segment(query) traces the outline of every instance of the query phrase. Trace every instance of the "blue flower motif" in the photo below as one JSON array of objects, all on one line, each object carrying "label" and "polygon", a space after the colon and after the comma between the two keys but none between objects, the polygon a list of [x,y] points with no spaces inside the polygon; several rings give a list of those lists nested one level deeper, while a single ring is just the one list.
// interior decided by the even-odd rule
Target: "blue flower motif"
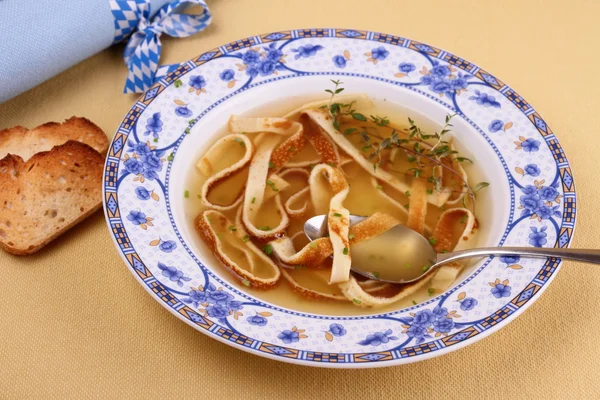
[{"label": "blue flower motif", "polygon": [[219,318],[219,319],[227,317],[227,316],[230,315],[230,310],[227,306],[223,305],[215,304],[213,305],[209,305],[206,309],[207,314],[211,317],[215,318]]},{"label": "blue flower motif", "polygon": [[546,187],[542,187],[539,191],[539,195],[542,200],[547,201],[553,201],[558,197],[559,193],[557,189],[553,186],[544,186]]},{"label": "blue flower motif", "polygon": [[539,151],[540,141],[530,138],[529,138],[522,142],[521,141],[521,146],[524,151],[527,152],[535,152]]},{"label": "blue flower motif", "polygon": [[421,83],[427,85],[430,90],[436,93],[444,93],[448,92],[450,96],[452,89],[452,85],[451,80],[443,78],[435,77],[429,76],[431,75],[426,75],[421,78]]},{"label": "blue flower motif", "polygon": [[258,315],[254,315],[256,316],[251,316],[246,319],[248,323],[252,324],[250,325],[261,326],[266,326],[268,321],[267,320],[266,318]]},{"label": "blue flower motif", "polygon": [[520,197],[520,204],[524,209],[524,211],[529,212],[535,213],[540,207],[544,205],[543,201],[542,201],[537,193],[528,195],[524,195]]},{"label": "blue flower motif", "polygon": [[429,310],[423,310],[418,312],[417,312],[413,318],[412,323],[412,325],[427,326],[435,320],[436,316]]},{"label": "blue flower motif", "polygon": [[417,345],[418,344],[422,343],[425,339],[426,338],[430,338],[431,336],[427,334],[427,329],[425,326],[417,325],[412,325],[407,329],[406,333],[408,337],[417,339],[416,340]]},{"label": "blue flower motif", "polygon": [[500,108],[501,104],[495,100],[495,97],[479,91],[480,90],[474,90],[475,96],[470,96],[469,99],[471,100],[475,100],[479,106],[480,105],[481,105],[485,107],[491,107]]},{"label": "blue flower motif", "polygon": [[264,59],[259,62],[257,66],[258,72],[259,72],[261,76],[267,76],[273,74],[276,68],[276,62],[271,60],[272,59]]},{"label": "blue flower motif", "polygon": [[242,303],[241,301],[229,301],[227,304],[228,307],[233,311],[237,311],[243,308]]},{"label": "blue flower motif", "polygon": [[226,305],[231,301],[233,300],[233,296],[230,294],[224,291],[220,290],[216,290],[212,291],[207,291],[207,301],[211,304],[215,304]]},{"label": "blue flower motif", "polygon": [[188,292],[188,296],[182,298],[183,302],[187,304],[191,304],[195,307],[198,308],[200,304],[205,303],[206,301],[206,293],[202,291],[193,289]]},{"label": "blue flower motif", "polygon": [[258,62],[260,58],[260,53],[254,50],[249,50],[242,56],[242,60],[244,64],[248,65],[252,65]]},{"label": "blue flower motif", "polygon": [[128,140],[128,146],[130,150],[136,153],[140,156],[141,156],[150,152],[151,152],[151,150],[149,146],[145,143],[144,142],[134,143],[130,140]]},{"label": "blue flower motif", "polygon": [[282,56],[283,56],[283,52],[280,50],[276,48],[276,43],[274,42],[269,45],[269,47],[265,47],[266,52],[265,57],[269,60],[275,62],[279,61]]},{"label": "blue flower motif", "polygon": [[399,64],[398,69],[403,73],[408,74],[416,69],[416,66],[412,63],[411,63],[404,62]]},{"label": "blue flower motif", "polygon": [[509,297],[511,294],[511,287],[507,285],[505,285],[501,283],[497,283],[494,287],[491,288],[491,292],[494,296],[496,298]]},{"label": "blue flower motif", "polygon": [[177,116],[184,117],[188,117],[192,116],[192,111],[185,106],[179,106],[175,108],[175,113]]},{"label": "blue flower motif", "polygon": [[440,78],[442,78],[450,76],[451,72],[450,68],[446,65],[437,65],[432,68],[430,72],[432,76]]},{"label": "blue flower motif", "polygon": [[540,175],[541,171],[537,165],[535,164],[529,164],[524,167],[524,169],[525,175],[529,175],[533,177],[536,177]]},{"label": "blue flower motif", "polygon": [[154,152],[150,152],[150,153],[143,155],[140,159],[142,163],[144,168],[143,173],[145,177],[151,180],[155,179],[159,176],[155,173],[162,170],[163,163],[160,158],[159,153]]},{"label": "blue flower motif", "polygon": [[454,320],[451,318],[440,318],[433,322],[433,329],[437,332],[443,333],[447,333],[449,332],[454,328],[455,324]]},{"label": "blue flower motif", "polygon": [[548,242],[546,238],[547,236],[546,230],[548,228],[545,226],[538,230],[537,228],[532,226],[533,227],[530,227],[531,232],[528,237],[529,239],[529,244],[530,244],[535,247],[541,247]]},{"label": "blue flower motif", "polygon": [[468,85],[467,76],[463,76],[460,72],[457,78],[450,80],[452,87],[453,90],[459,90],[466,89]]},{"label": "blue flower motif", "polygon": [[257,65],[255,64],[253,64],[246,69],[246,74],[252,78],[256,77],[259,73],[259,69]]},{"label": "blue flower motif", "polygon": [[188,82],[191,87],[196,90],[199,90],[205,87],[207,83],[203,76],[199,75],[192,75],[194,76],[190,76],[189,82]]},{"label": "blue flower motif", "polygon": [[219,76],[221,80],[227,82],[231,81],[234,77],[235,76],[235,72],[231,69],[227,69],[223,71],[222,71]]},{"label": "blue flower motif", "polygon": [[504,124],[504,122],[500,120],[496,119],[497,120],[493,120],[488,127],[488,128],[491,133],[495,133],[501,130],[503,130]]},{"label": "blue flower motif", "polygon": [[432,312],[436,319],[437,320],[441,318],[445,318],[448,314],[448,312],[447,308],[438,306],[436,306],[432,311]]},{"label": "blue flower motif", "polygon": [[382,332],[376,332],[372,334],[367,335],[367,337],[363,340],[358,342],[359,345],[367,346],[365,345],[377,346],[384,343],[388,343],[391,340],[398,340],[398,337],[394,336],[389,336],[393,333],[391,329],[386,330],[388,331]]},{"label": "blue flower motif", "polygon": [[127,171],[132,174],[137,175],[143,173],[143,166],[142,162],[137,159],[133,158],[128,159],[124,161],[124,166],[126,170]]},{"label": "blue flower motif", "polygon": [[158,268],[162,270],[162,275],[166,277],[171,281],[176,283],[179,287],[183,286],[183,281],[189,281],[192,279],[184,276],[183,272],[176,268],[172,266],[168,266],[158,261]]},{"label": "blue flower motif", "polygon": [[303,58],[307,58],[316,55],[318,50],[324,49],[323,48],[323,46],[319,45],[306,44],[306,45],[300,47],[296,49],[292,49],[291,51],[296,53],[297,54],[293,57],[296,59]]},{"label": "blue flower motif", "polygon": [[372,49],[371,53],[371,57],[375,60],[380,60],[382,61],[386,59],[389,54],[389,50],[388,52],[383,46],[380,46],[380,47]]},{"label": "blue flower motif", "polygon": [[148,200],[151,196],[151,194],[145,187],[139,186],[135,189],[136,196],[141,200]]},{"label": "blue flower motif", "polygon": [[285,330],[278,334],[278,338],[284,342],[284,343],[289,344],[293,342],[298,342],[299,340],[299,334],[297,331]]},{"label": "blue flower motif", "polygon": [[145,213],[144,213],[140,211],[136,211],[132,210],[127,217],[127,219],[137,225],[145,224],[147,221]]},{"label": "blue flower motif", "polygon": [[460,306],[461,310],[466,311],[472,310],[478,303],[478,302],[475,298],[467,297],[460,301]]},{"label": "blue flower motif", "polygon": [[509,265],[518,263],[520,260],[520,256],[516,255],[512,255],[508,256],[503,256],[499,257],[499,258],[501,262]]},{"label": "blue flower motif", "polygon": [[162,131],[163,122],[161,121],[161,117],[160,112],[156,112],[158,113],[154,113],[151,117],[147,119],[146,130],[143,135],[148,135],[152,133],[152,134],[154,138],[158,138],[158,133]]},{"label": "blue flower motif", "polygon": [[549,207],[551,206],[544,205],[536,211],[536,215],[541,219],[546,220],[554,216],[556,217],[560,217],[561,215],[559,210],[559,206]]},{"label": "blue flower motif", "polygon": [[341,325],[336,323],[332,323],[329,328],[329,332],[334,336],[339,337],[343,336],[347,333],[345,328]]},{"label": "blue flower motif", "polygon": [[523,193],[526,194],[533,194],[537,193],[538,189],[536,186],[532,185],[526,185],[522,190]]},{"label": "blue flower motif", "polygon": [[337,55],[333,57],[333,61],[336,67],[341,68],[345,68],[346,66],[347,61],[345,57],[341,55]]},{"label": "blue flower motif", "polygon": [[166,240],[168,241],[161,241],[161,242],[158,247],[162,251],[168,253],[172,252],[177,246],[176,242],[171,240]]}]

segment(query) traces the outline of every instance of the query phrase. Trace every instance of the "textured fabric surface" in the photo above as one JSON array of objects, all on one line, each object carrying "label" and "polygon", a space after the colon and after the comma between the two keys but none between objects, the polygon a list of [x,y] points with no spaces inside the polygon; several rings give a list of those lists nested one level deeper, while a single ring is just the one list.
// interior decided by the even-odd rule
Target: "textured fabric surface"
[{"label": "textured fabric surface", "polygon": [[[114,18],[110,9],[108,0],[36,0],[32,4],[19,0],[0,0],[0,103],[33,87],[111,45],[114,38]],[[151,0],[153,14],[168,1],[166,0]]]},{"label": "textured fabric surface", "polygon": [[[38,254],[20,259],[0,252],[0,399],[49,398],[118,398],[303,399],[474,398],[497,399],[600,399],[600,300],[598,267],[567,262],[542,297],[521,316],[500,331],[464,349],[423,362],[396,367],[367,370],[328,370],[290,365],[253,356],[217,342],[177,320],[145,292],[122,263],[108,234],[102,213],[98,213]],[[573,168],[578,196],[578,215],[574,246],[599,248],[597,159],[600,152],[600,110],[597,40],[600,36],[600,3],[595,0],[549,1],[425,1],[370,0],[367,7],[359,0],[324,1],[209,0],[214,22],[202,35],[179,39],[164,38],[163,63],[186,60],[206,50],[246,36],[290,28],[330,26],[376,30],[413,38],[440,47],[482,66],[516,89],[548,122],[560,140]],[[136,97],[120,94],[126,73],[120,46],[103,52],[0,107],[0,129],[19,124],[31,127],[50,120],[60,121],[72,115],[87,116],[111,135]]]}]

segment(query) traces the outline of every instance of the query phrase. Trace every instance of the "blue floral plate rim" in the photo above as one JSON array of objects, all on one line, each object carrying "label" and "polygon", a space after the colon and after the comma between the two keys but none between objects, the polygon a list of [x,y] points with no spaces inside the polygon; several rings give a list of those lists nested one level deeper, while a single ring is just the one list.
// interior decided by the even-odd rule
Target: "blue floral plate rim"
[{"label": "blue floral plate rim", "polygon": [[[415,51],[441,65],[460,70],[459,76],[477,77],[497,94],[502,94],[530,120],[551,150],[559,172],[552,185],[559,182],[570,200],[568,222],[565,216],[567,211],[561,214],[561,225],[556,238],[561,247],[568,247],[574,230],[576,198],[573,179],[569,165],[553,133],[536,111],[515,92],[492,75],[473,64],[440,49],[415,41],[388,34],[348,29],[300,29],[255,36],[236,41],[207,52],[187,62],[176,66],[136,102],[119,128],[110,148],[105,167],[104,210],[115,244],[134,275],[147,291],[169,310],[190,325],[223,342],[252,353],[288,362],[320,366],[354,368],[394,365],[429,358],[467,345],[488,335],[524,311],[546,288],[558,271],[560,260],[548,260],[535,279],[508,303],[479,323],[444,336],[440,339],[407,347],[414,336],[402,346],[382,351],[348,353],[299,350],[294,348],[250,338],[219,318],[213,323],[210,313],[201,316],[171,293],[177,292],[159,282],[142,261],[127,239],[127,233],[119,209],[118,195],[119,167],[129,135],[146,108],[169,86],[181,84],[181,78],[197,67],[221,57],[225,57],[245,49],[265,45],[267,56],[276,42],[288,43],[303,39],[336,38],[357,39],[401,47]],[[439,300],[439,306],[429,311],[443,316],[436,319],[439,329],[445,329],[448,310],[441,306],[449,295],[445,294],[409,309],[417,309]],[[258,70],[237,93],[249,87],[252,79],[270,76],[278,67],[278,61],[273,63],[263,60],[258,63]],[[391,330],[369,334],[362,342],[375,346],[398,339]],[[314,56],[323,46],[309,44],[296,49],[296,59]],[[295,330],[282,330],[280,337],[284,344],[296,343],[299,336],[307,336],[294,326]],[[455,77],[439,83],[437,89],[444,89],[447,95],[452,96],[452,91],[460,90],[461,82],[450,82],[459,78]],[[473,101],[485,106],[495,107],[496,97],[477,91]],[[373,49],[369,57],[370,61],[384,60],[389,52],[382,46]],[[340,337],[346,334],[345,327],[332,323],[325,336]],[[170,279],[182,272],[177,269],[171,273],[170,267],[159,262],[158,269]],[[552,187],[536,184],[536,192],[531,196],[553,194]],[[232,297],[227,299],[229,312],[238,313],[243,307]],[[205,79],[193,81],[190,75],[190,89],[200,90],[206,86]],[[507,129],[505,124],[498,126],[499,120],[493,120],[488,129],[492,132]],[[344,68],[350,59],[344,62],[335,56],[332,61],[338,68]],[[523,171],[523,176],[541,173],[528,165]],[[521,142],[521,149],[532,148],[537,140]],[[427,86],[435,93],[434,78],[420,83]],[[401,63],[398,67],[400,75],[412,68]],[[171,145],[177,146],[188,132],[184,131]],[[207,280],[204,286],[206,295],[211,297],[211,287]],[[253,325],[260,325],[265,318],[257,314]],[[234,78],[223,72],[219,76],[224,81]],[[506,285],[498,283],[496,288],[501,295]],[[533,189],[522,187],[524,196],[528,196]],[[188,130],[197,122],[198,118],[189,122]],[[219,300],[209,304],[215,310]],[[536,211],[549,212],[539,206]],[[546,240],[545,234],[536,240]],[[419,327],[414,320],[409,325]],[[152,160],[153,149],[147,159]],[[167,192],[163,185],[163,194],[167,197]],[[158,174],[155,181],[161,183]],[[186,276],[182,274],[177,283]],[[461,305],[468,299],[462,298]],[[377,315],[364,318],[378,318]]]}]

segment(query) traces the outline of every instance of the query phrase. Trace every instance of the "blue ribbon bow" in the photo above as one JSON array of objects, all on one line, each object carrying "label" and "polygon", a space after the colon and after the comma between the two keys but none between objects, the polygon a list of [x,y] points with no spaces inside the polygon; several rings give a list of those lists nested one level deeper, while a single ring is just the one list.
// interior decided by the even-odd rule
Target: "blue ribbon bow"
[{"label": "blue ribbon bow", "polygon": [[[137,29],[132,35],[127,44],[124,54],[124,59],[129,71],[123,93],[139,93],[148,90],[156,80],[161,48],[160,36],[163,32],[172,37],[186,37],[194,34],[206,28],[211,23],[211,13],[203,0],[175,0],[161,8],[154,17],[150,19],[151,12],[149,0],[135,0],[135,4],[131,1],[126,2],[130,13],[135,13],[137,24]],[[200,5],[203,10],[200,14],[184,14],[177,12],[186,6],[195,4]],[[111,0],[114,15],[114,3],[126,3],[118,0]]]}]

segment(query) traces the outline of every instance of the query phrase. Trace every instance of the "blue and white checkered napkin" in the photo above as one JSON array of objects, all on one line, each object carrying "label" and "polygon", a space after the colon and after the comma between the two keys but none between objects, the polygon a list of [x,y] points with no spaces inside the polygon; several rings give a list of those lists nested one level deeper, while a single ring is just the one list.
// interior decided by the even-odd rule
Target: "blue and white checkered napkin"
[{"label": "blue and white checkered napkin", "polygon": [[[175,37],[185,37],[203,30],[211,22],[211,15],[203,0],[38,0],[33,4],[17,0],[0,0],[0,88],[0,102],[5,101],[29,89],[115,43],[127,41],[124,57],[129,71],[124,88],[125,93],[142,92],[151,86],[156,80],[169,71],[169,66],[158,67],[161,49],[160,36],[164,34]],[[189,5],[200,5],[201,14],[182,14],[181,10]]]}]

